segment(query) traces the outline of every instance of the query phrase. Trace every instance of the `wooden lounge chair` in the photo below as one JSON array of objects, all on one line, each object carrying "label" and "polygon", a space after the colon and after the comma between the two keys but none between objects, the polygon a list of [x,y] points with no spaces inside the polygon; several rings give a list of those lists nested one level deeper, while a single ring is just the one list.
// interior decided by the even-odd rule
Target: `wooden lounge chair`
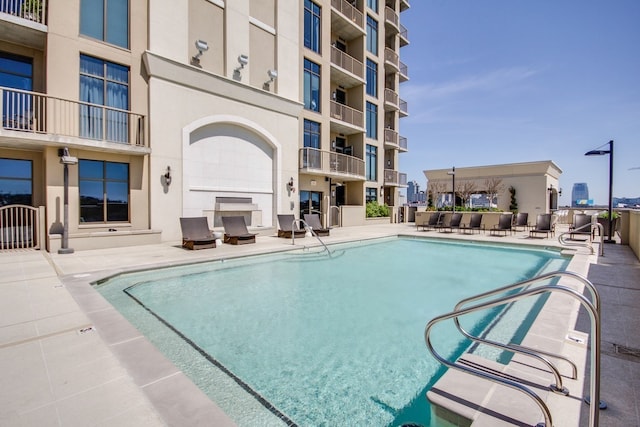
[{"label": "wooden lounge chair", "polygon": [[442,225],[437,229],[440,231],[444,231],[453,232],[453,229],[459,229],[461,225],[461,222],[463,215],[462,213],[455,212],[457,213],[452,213],[452,214],[447,224]]},{"label": "wooden lounge chair", "polygon": [[470,231],[472,235],[476,230],[479,234],[481,231],[485,231],[485,227],[482,223],[482,219],[483,215],[480,213],[472,213],[471,218],[469,224],[462,224],[458,229],[459,232],[466,233]]},{"label": "wooden lounge chair", "polygon": [[292,233],[295,238],[304,238],[306,233],[305,230],[299,228],[297,222],[294,224],[295,216],[291,214],[279,214],[277,216],[279,224],[278,237],[285,238],[292,238]]},{"label": "wooden lounge chair", "polygon": [[546,238],[550,233],[553,237],[555,230],[555,225],[552,221],[552,214],[539,214],[536,218],[536,223],[534,227],[529,231],[530,237],[534,237],[534,235],[540,234],[544,233]]},{"label": "wooden lounge chair", "polygon": [[434,212],[430,214],[428,222],[426,224],[422,224],[423,231],[428,230],[434,230],[438,228],[442,225],[442,222],[443,216],[441,212]]},{"label": "wooden lounge chair", "polygon": [[322,227],[320,220],[319,214],[304,214],[304,222],[311,228],[313,233],[317,236],[330,236],[330,229]]},{"label": "wooden lounge chair", "polygon": [[499,218],[498,224],[494,225],[490,230],[490,236],[498,233],[502,233],[506,236],[507,232],[513,235],[512,221],[513,213],[507,213],[505,214],[501,214]]},{"label": "wooden lounge chair", "polygon": [[182,233],[182,246],[191,250],[211,248],[216,248],[214,233],[209,229],[207,217],[181,217],[180,222]]},{"label": "wooden lounge chair", "polygon": [[254,243],[256,234],[250,233],[248,231],[245,220],[243,216],[231,216],[227,217],[221,217],[225,231],[224,238],[224,243],[229,243],[235,245]]},{"label": "wooden lounge chair", "polygon": [[520,231],[518,230],[521,226],[523,230],[524,231],[528,230],[531,226],[528,221],[528,213],[523,213],[519,212],[516,216],[513,226],[514,231]]},{"label": "wooden lounge chair", "polygon": [[573,224],[571,224],[569,228],[570,238],[574,240],[574,235],[585,235],[593,238],[592,225],[592,216],[587,214],[575,214],[573,220]]}]

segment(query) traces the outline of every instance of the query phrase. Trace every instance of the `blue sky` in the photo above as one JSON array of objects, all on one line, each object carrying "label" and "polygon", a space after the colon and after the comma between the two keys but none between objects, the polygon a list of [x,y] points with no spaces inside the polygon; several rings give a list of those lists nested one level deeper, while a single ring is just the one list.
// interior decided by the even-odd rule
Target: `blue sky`
[{"label": "blue sky", "polygon": [[400,121],[400,134],[407,137],[409,152],[400,155],[400,170],[424,189],[427,182],[422,170],[547,160],[552,160],[562,169],[560,205],[569,204],[573,182],[587,182],[592,199],[598,204],[607,204],[609,175],[609,156],[583,156],[586,152],[614,140],[614,197],[640,197],[640,169],[630,169],[640,166],[640,0],[412,0],[410,9],[402,13],[401,22],[408,30],[410,44],[401,50],[401,60],[408,65],[410,80],[400,86],[400,97],[408,102],[409,117]]}]

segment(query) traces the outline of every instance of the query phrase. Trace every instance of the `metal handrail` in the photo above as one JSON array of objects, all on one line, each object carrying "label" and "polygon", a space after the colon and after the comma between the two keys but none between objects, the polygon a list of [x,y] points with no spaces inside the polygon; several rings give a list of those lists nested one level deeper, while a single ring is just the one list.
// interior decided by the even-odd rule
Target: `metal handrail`
[{"label": "metal handrail", "polygon": [[[592,242],[593,242],[592,237],[594,231],[594,227],[598,228],[600,234],[598,235],[603,236],[604,230],[602,224],[598,223],[594,224],[593,223],[589,223],[569,231],[561,233],[558,237],[559,243],[564,246],[574,246],[587,247],[591,250],[591,255],[595,253]],[[589,239],[587,244],[567,242],[564,238],[564,236],[573,234],[588,227],[590,228]],[[601,241],[599,246],[600,250],[600,256],[604,256],[604,246]]]},{"label": "metal handrail", "polygon": [[[294,219],[292,223],[292,231],[297,221],[303,224],[305,230],[309,230],[314,237],[318,240],[327,252],[330,258],[332,254],[332,253],[326,245],[315,232],[312,227],[309,226],[304,220],[305,219]],[[295,245],[295,234],[296,233],[292,232],[292,245]]]},{"label": "metal handrail", "polygon": [[341,217],[340,215],[341,211],[339,207],[334,205],[333,205],[329,207],[328,220],[328,225],[330,229],[332,227],[331,220],[331,210],[333,209],[337,209],[338,211],[338,221],[339,219],[338,227],[342,227],[341,222]]},{"label": "metal handrail", "polygon": [[[543,413],[547,427],[553,425],[550,411],[542,399],[530,389],[514,381],[508,380],[484,371],[478,370],[449,361],[436,352],[431,342],[430,332],[433,326],[442,321],[452,319],[477,311],[482,310],[548,292],[558,292],[565,293],[577,299],[587,310],[591,323],[591,354],[590,387],[591,402],[599,402],[600,372],[600,316],[599,309],[580,293],[568,287],[557,285],[546,285],[531,289],[527,289],[515,294],[506,296],[458,310],[439,316],[431,320],[427,325],[424,333],[426,345],[433,356],[441,363],[449,367],[492,381],[499,383],[528,395],[540,408]],[[589,426],[594,427],[598,425],[599,409],[598,403],[591,403],[590,408],[590,419]],[[596,300],[599,301],[599,297],[596,291]],[[585,283],[589,280],[583,279]],[[593,285],[587,287],[591,289]]]}]

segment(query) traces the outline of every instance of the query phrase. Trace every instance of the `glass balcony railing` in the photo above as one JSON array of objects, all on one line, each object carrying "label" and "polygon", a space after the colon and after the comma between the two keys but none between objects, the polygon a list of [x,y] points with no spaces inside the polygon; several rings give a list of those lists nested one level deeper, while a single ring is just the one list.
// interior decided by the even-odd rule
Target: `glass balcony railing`
[{"label": "glass balcony railing", "polygon": [[365,165],[364,161],[356,157],[344,154],[306,147],[299,150],[299,166],[300,170],[308,172],[314,172],[331,175],[344,175],[364,179],[365,175]]}]

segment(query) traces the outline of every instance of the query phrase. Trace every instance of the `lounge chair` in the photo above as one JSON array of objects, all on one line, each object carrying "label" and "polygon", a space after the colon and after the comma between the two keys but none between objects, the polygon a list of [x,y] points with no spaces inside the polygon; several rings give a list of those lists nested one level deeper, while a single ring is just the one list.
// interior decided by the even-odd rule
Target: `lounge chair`
[{"label": "lounge chair", "polygon": [[513,234],[512,222],[513,214],[511,213],[504,214],[500,214],[498,224],[494,225],[490,230],[490,236],[498,233],[502,233],[506,236],[507,232]]},{"label": "lounge chair", "polygon": [[535,235],[544,233],[546,238],[550,233],[553,237],[555,230],[555,225],[552,221],[552,214],[538,214],[536,218],[536,223],[534,227],[529,232],[531,238],[535,233]]},{"label": "lounge chair", "polygon": [[471,218],[469,224],[462,224],[458,229],[459,232],[467,233],[465,232],[470,231],[472,235],[476,230],[479,234],[481,231],[485,231],[485,227],[482,223],[482,219],[483,215],[479,213],[472,213]]},{"label": "lounge chair", "polygon": [[326,228],[323,228],[318,214],[304,214],[304,221],[311,229],[313,233],[317,236],[330,236],[330,229]]},{"label": "lounge chair", "polygon": [[216,248],[216,243],[215,242],[216,238],[213,233],[209,228],[207,217],[181,217],[180,222],[182,233],[182,246],[189,249],[193,250],[211,248]]},{"label": "lounge chair", "polygon": [[444,231],[453,232],[453,229],[459,229],[461,225],[461,221],[464,214],[460,213],[455,212],[457,213],[452,213],[451,217],[449,219],[448,223],[440,226],[438,229],[440,231]]},{"label": "lounge chair", "polygon": [[587,214],[575,214],[573,220],[573,224],[571,224],[569,228],[570,238],[573,239],[574,234],[590,236],[593,239],[592,226],[592,216]]},{"label": "lounge chair", "polygon": [[297,222],[295,224],[295,215],[290,214],[277,215],[279,224],[278,237],[285,238],[292,238],[292,233],[295,238],[301,238],[305,237],[305,230],[299,228]]},{"label": "lounge chair", "polygon": [[422,224],[423,230],[424,231],[429,229],[433,229],[434,230],[438,228],[442,225],[442,220],[443,216],[441,212],[434,212],[430,214],[428,222],[426,224]]},{"label": "lounge chair", "polygon": [[234,216],[224,217],[223,215],[222,220],[225,232],[224,237],[224,243],[229,243],[235,245],[254,243],[256,234],[250,233],[248,231],[245,220],[243,216]]},{"label": "lounge chair", "polygon": [[513,226],[514,231],[520,231],[518,230],[521,226],[523,230],[524,231],[528,230],[531,226],[528,221],[528,213],[522,213],[518,212],[516,216]]}]

